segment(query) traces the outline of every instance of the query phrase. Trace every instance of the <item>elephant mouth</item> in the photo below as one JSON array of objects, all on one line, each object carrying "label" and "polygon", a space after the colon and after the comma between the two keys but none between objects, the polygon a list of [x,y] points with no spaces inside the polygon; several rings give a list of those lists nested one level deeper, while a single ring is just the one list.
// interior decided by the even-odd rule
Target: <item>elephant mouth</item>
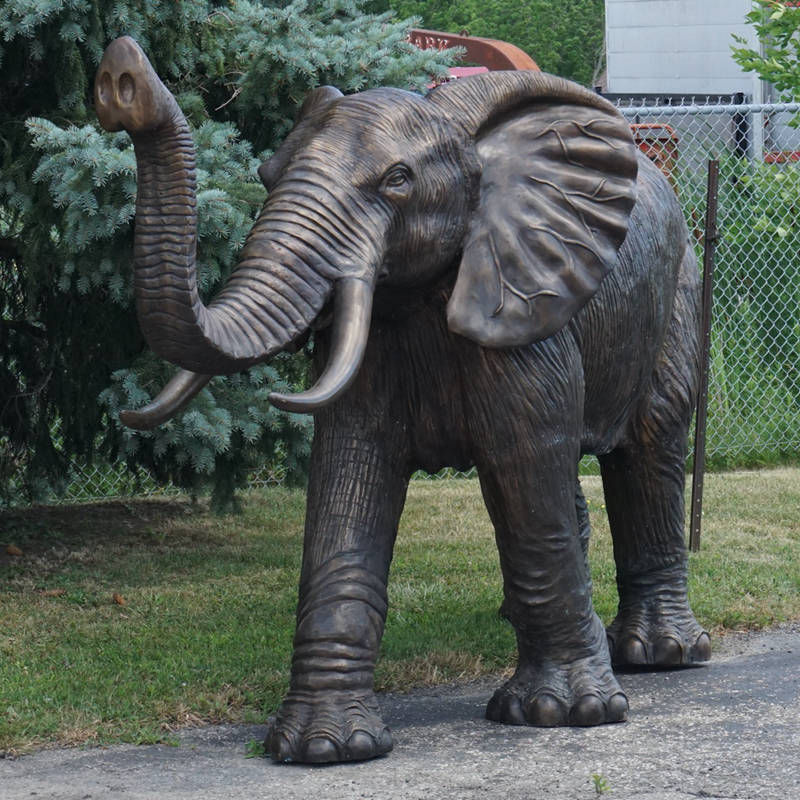
[{"label": "elephant mouth", "polygon": [[315,319],[310,323],[308,331],[294,343],[290,346],[294,348],[288,352],[295,352],[302,348],[312,333],[322,332],[327,329],[332,325],[335,311],[335,305],[334,300],[332,297],[323,307]]}]

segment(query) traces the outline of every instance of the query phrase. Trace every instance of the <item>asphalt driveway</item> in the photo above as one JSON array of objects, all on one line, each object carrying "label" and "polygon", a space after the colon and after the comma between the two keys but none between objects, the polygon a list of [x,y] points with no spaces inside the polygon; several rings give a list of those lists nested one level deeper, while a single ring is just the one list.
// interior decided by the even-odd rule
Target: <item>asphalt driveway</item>
[{"label": "asphalt driveway", "polygon": [[619,677],[632,703],[628,723],[588,729],[540,729],[504,726],[485,721],[482,712],[495,684],[494,680],[382,697],[384,716],[395,734],[395,750],[387,757],[369,762],[321,767],[275,764],[264,758],[245,758],[247,743],[263,738],[264,726],[224,726],[184,731],[179,746],[123,746],[43,751],[14,760],[0,760],[0,799],[5,800],[135,800],[155,798],[166,800],[248,800],[252,798],[331,800],[527,800],[607,797],[611,800],[661,800],[778,798],[789,800],[800,798],[800,622],[756,634],[731,635],[715,643],[714,659],[708,666],[660,673],[623,673]]}]

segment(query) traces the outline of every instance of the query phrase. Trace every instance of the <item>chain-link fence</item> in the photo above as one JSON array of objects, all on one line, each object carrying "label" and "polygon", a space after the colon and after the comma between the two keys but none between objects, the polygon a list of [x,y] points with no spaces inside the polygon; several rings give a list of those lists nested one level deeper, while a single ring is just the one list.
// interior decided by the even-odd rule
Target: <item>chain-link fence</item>
[{"label": "chain-link fence", "polygon": [[[33,496],[44,502],[59,503],[76,503],[130,496],[147,497],[166,497],[182,495],[182,490],[171,484],[158,483],[143,467],[131,472],[122,461],[114,464],[98,463],[89,464],[73,461],[70,465],[70,470],[62,487],[53,487],[48,484],[41,487],[22,485],[20,477],[12,477],[6,495],[12,505],[28,502],[23,498]],[[280,467],[255,467],[248,475],[247,487],[255,489],[281,485],[284,481],[284,470]]]},{"label": "chain-link fence", "polygon": [[764,463],[800,456],[800,133],[788,124],[800,109],[798,104],[749,105],[738,103],[695,103],[659,106],[620,102],[620,110],[631,122],[638,144],[669,176],[684,208],[698,255],[702,254],[707,164],[711,157],[720,161],[718,212],[719,239],[715,262],[714,299],[710,368],[707,446],[708,463],[719,466]]},{"label": "chain-link fence", "polygon": [[[719,227],[722,236],[717,247],[707,437],[707,463],[713,466],[753,464],[800,457],[800,133],[787,124],[800,105],[747,105],[729,102],[653,105],[637,101],[616,101],[622,114],[629,119],[639,146],[667,173],[682,203],[699,256],[702,250],[707,162],[711,157],[720,160]],[[149,494],[176,492],[173,488],[157,486],[144,472],[132,477],[122,465],[104,467],[75,464],[64,499],[69,503],[135,492]],[[258,488],[282,482],[280,470],[254,469],[250,485]],[[431,477],[448,478],[463,474],[447,469]]]}]

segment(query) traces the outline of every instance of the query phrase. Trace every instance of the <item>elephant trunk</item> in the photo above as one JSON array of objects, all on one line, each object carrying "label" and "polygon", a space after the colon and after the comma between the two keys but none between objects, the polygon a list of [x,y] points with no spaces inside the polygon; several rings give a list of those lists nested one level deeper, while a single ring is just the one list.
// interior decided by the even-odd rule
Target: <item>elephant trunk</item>
[{"label": "elephant trunk", "polygon": [[[354,377],[363,355],[371,308],[371,271],[366,263],[359,278],[345,277],[334,265],[338,242],[331,243],[331,226],[320,222],[320,231],[310,230],[309,221],[321,219],[304,187],[277,190],[269,200],[249,235],[237,266],[221,293],[206,307],[199,297],[196,273],[197,231],[195,153],[188,124],[169,91],[165,88],[135,41],[125,36],[108,46],[98,70],[95,88],[96,109],[101,123],[107,130],[127,130],[133,140],[137,159],[138,183],[134,251],[136,305],[141,328],[150,347],[163,358],[201,376],[233,373],[270,358],[304,335],[334,290],[338,298],[333,340],[342,344],[341,352],[334,352],[317,388],[296,400],[277,395],[275,401],[283,407],[307,411],[336,397]],[[199,391],[208,380],[181,375],[145,412],[131,418],[138,428],[152,426]]]},{"label": "elephant trunk", "polygon": [[262,218],[248,237],[239,264],[222,294],[206,308],[199,297],[196,274],[196,243],[197,233],[195,155],[189,127],[171,94],[160,81],[139,47],[125,36],[108,46],[99,68],[96,86],[96,105],[101,123],[109,130],[126,129],[133,139],[137,158],[138,184],[134,252],[136,302],[140,325],[149,345],[158,355],[188,370],[209,374],[226,374],[239,371],[279,352],[305,332],[331,293],[334,272],[313,255],[310,247],[288,233],[293,221],[284,214],[276,225]]}]

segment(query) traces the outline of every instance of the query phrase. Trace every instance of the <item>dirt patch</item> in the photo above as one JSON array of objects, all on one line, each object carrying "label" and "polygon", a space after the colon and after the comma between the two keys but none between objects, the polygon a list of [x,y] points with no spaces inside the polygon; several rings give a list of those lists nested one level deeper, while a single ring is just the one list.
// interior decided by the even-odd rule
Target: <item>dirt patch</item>
[{"label": "dirt patch", "polygon": [[122,537],[137,540],[153,538],[153,528],[169,523],[179,523],[203,512],[204,507],[184,499],[133,499],[129,501],[115,501],[67,506],[37,506],[0,512],[0,570],[19,560],[52,556],[59,560],[68,552],[80,558],[80,552],[89,552],[99,544],[107,544],[110,539]]}]

